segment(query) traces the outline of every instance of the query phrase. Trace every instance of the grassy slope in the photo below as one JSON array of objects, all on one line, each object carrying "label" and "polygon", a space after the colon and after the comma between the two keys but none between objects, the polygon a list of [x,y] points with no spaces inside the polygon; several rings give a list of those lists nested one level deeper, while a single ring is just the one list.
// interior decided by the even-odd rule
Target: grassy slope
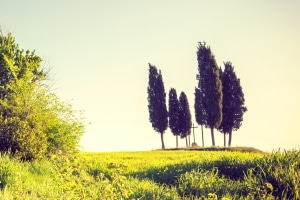
[{"label": "grassy slope", "polygon": [[232,199],[248,199],[259,198],[264,199],[276,197],[299,199],[300,166],[299,162],[300,158],[299,151],[280,153],[264,154],[257,151],[253,152],[225,151],[216,151],[216,149],[207,149],[207,151],[190,151],[182,150],[131,152],[105,153],[81,153],[73,157],[69,157],[62,155],[54,156],[48,159],[31,163],[21,163],[4,155],[0,156],[0,178],[2,190],[0,194],[0,199],[105,199],[186,199],[203,197],[213,199],[217,196]]}]

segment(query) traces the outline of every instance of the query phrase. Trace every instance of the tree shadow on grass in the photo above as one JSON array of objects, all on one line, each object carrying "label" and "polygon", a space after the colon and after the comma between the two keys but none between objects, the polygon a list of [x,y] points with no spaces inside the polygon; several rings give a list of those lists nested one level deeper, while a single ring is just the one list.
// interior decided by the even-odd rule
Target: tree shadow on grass
[{"label": "tree shadow on grass", "polygon": [[180,175],[199,169],[210,170],[217,169],[220,177],[224,177],[233,180],[243,180],[246,173],[247,173],[248,169],[255,168],[256,164],[252,161],[248,161],[244,162],[234,161],[226,159],[214,161],[203,161],[199,162],[195,161],[183,163],[179,163],[175,164],[149,168],[143,171],[129,173],[125,174],[139,179],[149,179],[160,184],[175,185]]}]

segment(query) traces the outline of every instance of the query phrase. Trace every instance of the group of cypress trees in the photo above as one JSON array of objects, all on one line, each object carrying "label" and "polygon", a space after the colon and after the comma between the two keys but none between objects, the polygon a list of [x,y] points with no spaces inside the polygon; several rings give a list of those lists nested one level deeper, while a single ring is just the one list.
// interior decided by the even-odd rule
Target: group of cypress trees
[{"label": "group of cypress trees", "polygon": [[[197,75],[198,85],[195,89],[195,117],[198,124],[201,125],[203,139],[203,126],[211,129],[212,146],[215,146],[214,129],[218,130],[224,134],[224,146],[226,146],[226,133],[229,137],[228,146],[231,146],[232,136],[232,132],[240,128],[243,120],[243,114],[248,110],[244,105],[245,101],[244,96],[240,82],[235,73],[231,62],[224,62],[224,72],[217,64],[215,58],[210,49],[206,44],[200,42],[197,53],[198,67],[199,74]],[[178,100],[176,89],[171,88],[169,92],[169,110],[167,110],[166,101],[166,95],[162,78],[161,71],[157,69],[154,65],[149,64],[148,106],[150,117],[150,121],[154,129],[161,134],[162,149],[165,149],[163,134],[169,125],[172,132],[176,137],[176,146],[178,149],[178,136],[185,139],[188,147],[187,136],[190,135],[191,123],[191,117],[188,100],[184,92],[182,91]]]},{"label": "group of cypress trees", "polygon": [[148,99],[148,106],[150,117],[150,121],[154,129],[161,134],[162,149],[165,148],[163,136],[164,131],[167,129],[168,125],[172,132],[176,137],[176,145],[178,148],[178,135],[182,138],[186,138],[187,147],[188,146],[187,137],[190,133],[191,121],[191,116],[189,108],[189,104],[185,93],[181,92],[178,100],[177,93],[175,89],[171,87],[169,94],[169,111],[167,110],[166,103],[166,95],[162,78],[161,71],[154,66],[149,63],[149,76]]},{"label": "group of cypress trees", "polygon": [[190,112],[188,100],[186,94],[182,91],[180,95],[178,100],[177,95],[176,89],[172,88],[171,88],[169,92],[169,126],[171,130],[171,131],[176,137],[176,146],[178,149],[178,135],[182,138],[186,138],[186,146],[188,146],[187,136],[190,135],[190,128],[192,124],[191,119],[191,114]]}]

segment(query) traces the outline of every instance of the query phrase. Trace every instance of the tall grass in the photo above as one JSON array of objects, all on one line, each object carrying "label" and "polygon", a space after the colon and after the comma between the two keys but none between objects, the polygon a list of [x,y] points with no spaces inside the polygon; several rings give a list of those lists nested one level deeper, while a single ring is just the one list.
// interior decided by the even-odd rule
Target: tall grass
[{"label": "tall grass", "polygon": [[286,151],[282,152],[278,151],[266,156],[262,159],[257,162],[258,166],[255,171],[256,176],[259,180],[263,180],[267,183],[271,185],[273,189],[272,194],[277,197],[281,199],[300,199],[300,151],[296,151]]},{"label": "tall grass", "polygon": [[182,199],[289,199],[300,199],[299,193],[300,173],[300,155],[299,151],[274,152],[269,154],[244,152],[214,151],[170,151],[127,152],[113,153],[81,153],[75,156],[55,155],[50,158],[31,162],[19,162],[5,154],[0,155],[0,199]]},{"label": "tall grass", "polygon": [[20,167],[18,164],[18,162],[10,158],[8,154],[1,154],[0,157],[0,188],[4,188],[8,185],[10,185],[14,183],[15,182],[15,178],[19,171],[20,171]]}]

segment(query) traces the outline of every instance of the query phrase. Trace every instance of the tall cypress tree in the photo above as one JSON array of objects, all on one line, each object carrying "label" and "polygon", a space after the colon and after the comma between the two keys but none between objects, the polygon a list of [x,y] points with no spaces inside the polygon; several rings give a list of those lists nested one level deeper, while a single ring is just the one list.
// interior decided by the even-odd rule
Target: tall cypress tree
[{"label": "tall cypress tree", "polygon": [[169,92],[169,126],[174,136],[176,136],[176,148],[178,148],[178,136],[180,135],[179,124],[179,116],[180,112],[179,107],[179,102],[177,97],[177,93],[175,89],[173,88],[171,88]]},{"label": "tall cypress tree", "polygon": [[186,146],[188,146],[187,137],[190,135],[191,131],[192,122],[191,121],[191,114],[190,112],[188,100],[186,94],[183,92],[181,92],[179,99],[180,117],[179,115],[180,133],[181,138],[186,138]]},{"label": "tall cypress tree", "polygon": [[148,107],[149,111],[150,121],[154,130],[160,133],[161,137],[162,149],[166,148],[165,147],[164,143],[163,134],[167,128],[168,126],[168,114],[166,104],[166,95],[162,78],[161,71],[158,72],[156,67],[153,64],[152,66],[149,62],[149,84],[147,90],[148,88]]},{"label": "tall cypress tree", "polygon": [[240,79],[238,79],[235,72],[231,62],[227,62],[223,64],[225,66],[224,70],[221,74],[221,78],[223,87],[222,91],[223,93],[223,104],[222,108],[223,118],[222,122],[218,129],[218,130],[224,134],[224,147],[226,144],[226,140],[225,134],[229,134],[228,146],[231,146],[232,135],[232,131],[238,130],[242,124],[243,119],[243,115],[247,110],[244,104],[245,103],[244,94],[241,87],[240,83]]},{"label": "tall cypress tree", "polygon": [[[203,114],[203,118],[204,116],[203,122],[205,122],[205,126],[211,128],[212,146],[215,146],[214,132],[214,128],[218,128],[220,126],[222,119],[222,83],[219,76],[219,69],[215,60],[214,56],[211,51],[209,46],[208,48],[205,43],[203,45],[200,41],[198,48],[197,54],[199,77],[198,87],[201,94],[200,102],[200,106],[202,103],[204,109]],[[197,113],[202,110],[196,110]]]},{"label": "tall cypress tree", "polygon": [[195,115],[196,121],[200,126],[201,124],[202,141],[202,147],[204,147],[204,138],[203,129],[203,125],[205,125],[205,111],[202,100],[203,96],[202,98],[203,92],[202,94],[200,88],[195,88],[195,105],[194,103]]}]

